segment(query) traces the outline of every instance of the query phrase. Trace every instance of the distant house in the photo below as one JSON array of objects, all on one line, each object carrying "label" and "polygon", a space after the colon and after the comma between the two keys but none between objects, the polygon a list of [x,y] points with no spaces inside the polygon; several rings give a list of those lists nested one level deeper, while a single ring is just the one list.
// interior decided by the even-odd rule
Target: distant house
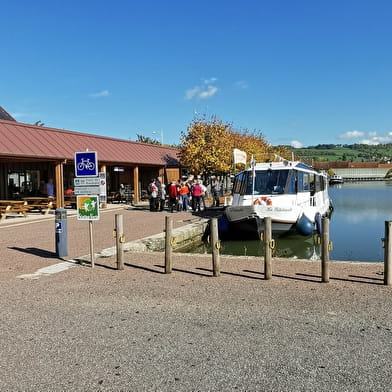
[{"label": "distant house", "polygon": [[180,164],[177,156],[178,150],[173,147],[140,143],[136,142],[84,133],[32,125],[17,122],[0,106],[0,199],[17,198],[39,194],[42,190],[43,184],[50,178],[55,179],[56,195],[60,205],[64,198],[64,189],[73,188],[75,173],[74,166],[75,152],[86,151],[96,151],[99,164],[99,171],[106,173],[107,195],[119,191],[120,184],[130,185],[135,195],[135,201],[139,201],[145,194],[149,181],[159,175],[166,182],[180,178]]}]

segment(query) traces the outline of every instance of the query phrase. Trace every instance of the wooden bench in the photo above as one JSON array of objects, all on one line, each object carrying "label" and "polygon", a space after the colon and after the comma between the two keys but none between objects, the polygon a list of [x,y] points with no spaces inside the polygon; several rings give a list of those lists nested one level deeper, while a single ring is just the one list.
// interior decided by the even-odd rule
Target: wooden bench
[{"label": "wooden bench", "polygon": [[28,204],[26,206],[29,212],[36,211],[38,211],[46,215],[47,214],[51,211],[50,210],[54,208],[54,203],[53,201],[50,201],[46,202],[42,202],[35,204],[34,203]]},{"label": "wooden bench", "polygon": [[7,215],[12,214],[22,215],[26,217],[28,209],[26,204],[18,202],[20,203],[10,201],[9,203],[0,202],[0,221],[2,221],[6,219]]},{"label": "wooden bench", "polygon": [[50,210],[55,207],[54,206],[55,200],[51,198],[43,197],[27,197],[22,199],[26,202],[25,206],[28,210],[30,212],[34,211],[38,211],[45,214],[48,214]]}]

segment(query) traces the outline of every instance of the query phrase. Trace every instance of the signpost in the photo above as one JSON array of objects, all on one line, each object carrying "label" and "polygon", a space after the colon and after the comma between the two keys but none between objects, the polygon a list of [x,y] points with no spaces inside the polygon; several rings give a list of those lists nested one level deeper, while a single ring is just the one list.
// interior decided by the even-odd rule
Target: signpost
[{"label": "signpost", "polygon": [[83,152],[75,152],[75,171],[76,177],[98,177],[98,166],[97,153],[92,151],[85,151]]},{"label": "signpost", "polygon": [[92,222],[95,220],[99,220],[100,189],[101,181],[98,175],[98,164],[97,153],[93,151],[86,151],[82,152],[75,152],[75,172],[76,178],[74,178],[74,192],[77,197],[77,220],[89,220],[89,236],[90,244],[91,266],[94,267],[93,235],[92,228]]},{"label": "signpost", "polygon": [[107,199],[106,174],[105,172],[100,172],[99,175],[99,181],[100,179],[99,185],[100,189],[99,193],[100,197],[100,202],[102,203],[106,203],[107,201]]}]

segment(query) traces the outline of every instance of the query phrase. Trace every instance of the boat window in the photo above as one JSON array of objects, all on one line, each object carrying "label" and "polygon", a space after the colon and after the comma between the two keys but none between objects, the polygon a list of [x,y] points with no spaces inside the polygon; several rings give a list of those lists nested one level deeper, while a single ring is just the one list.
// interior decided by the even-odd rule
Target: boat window
[{"label": "boat window", "polygon": [[253,191],[253,180],[255,180],[254,185],[254,194],[280,194],[285,192],[288,175],[289,170],[264,170],[262,171],[256,171],[256,175],[255,179],[254,179],[251,171],[247,172],[247,185],[245,190],[244,188],[245,194],[251,195]]},{"label": "boat window", "polygon": [[315,175],[313,174],[309,174],[309,188],[311,192],[311,195],[314,195],[315,191]]},{"label": "boat window", "polygon": [[242,193],[244,192],[240,190],[244,188],[245,174],[245,172],[241,172],[243,173],[240,173],[236,176],[234,181],[232,193]]},{"label": "boat window", "polygon": [[310,192],[310,191],[314,192],[315,187],[314,178],[314,174],[298,171],[298,192]]},{"label": "boat window", "polygon": [[295,171],[290,171],[290,174],[288,182],[287,191],[288,194],[295,194],[297,191],[297,176]]},{"label": "boat window", "polygon": [[311,188],[310,187],[310,183],[311,183],[310,179],[310,175],[311,174],[299,171],[298,172],[298,192],[309,192]]},{"label": "boat window", "polygon": [[324,190],[325,188],[325,186],[324,177],[320,176],[321,175],[316,175],[315,178],[315,192],[319,192]]}]

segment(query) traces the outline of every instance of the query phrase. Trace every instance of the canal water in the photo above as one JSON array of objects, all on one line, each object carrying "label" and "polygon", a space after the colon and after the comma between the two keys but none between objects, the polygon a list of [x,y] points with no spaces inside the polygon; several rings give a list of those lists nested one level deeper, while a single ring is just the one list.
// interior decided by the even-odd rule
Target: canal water
[{"label": "canal water", "polygon": [[[392,220],[392,181],[353,182],[330,187],[329,192],[334,208],[330,221],[330,238],[333,248],[330,254],[330,260],[372,262],[382,262],[384,258],[384,251],[381,240],[385,233],[385,221]],[[298,235],[288,235],[276,239],[276,245],[274,251],[274,256],[278,257],[299,258],[321,260],[321,246],[316,235],[305,237]],[[241,255],[264,256],[264,247],[262,241],[245,241],[241,240],[235,241],[222,241],[220,253],[230,255]],[[204,244],[191,251],[195,253],[210,253],[211,249],[208,244]]]}]

